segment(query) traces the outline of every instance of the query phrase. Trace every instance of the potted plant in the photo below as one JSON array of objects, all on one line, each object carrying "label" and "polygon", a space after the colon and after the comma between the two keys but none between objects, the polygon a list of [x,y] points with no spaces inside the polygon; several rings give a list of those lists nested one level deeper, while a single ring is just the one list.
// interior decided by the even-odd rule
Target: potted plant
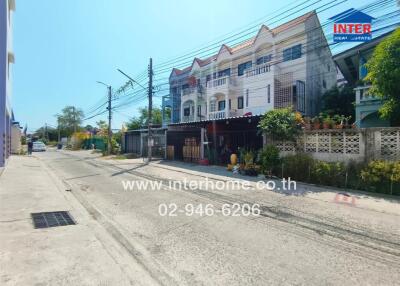
[{"label": "potted plant", "polygon": [[244,162],[246,166],[253,164],[254,158],[253,152],[249,151],[247,151],[244,155]]},{"label": "potted plant", "polygon": [[320,120],[318,116],[317,116],[312,119],[313,125],[313,129],[317,129],[316,130],[320,129],[321,125],[320,124]]},{"label": "potted plant", "polygon": [[332,124],[332,120],[330,116],[328,114],[323,120],[323,129],[330,129]]},{"label": "potted plant", "polygon": [[304,120],[304,126],[305,130],[311,130],[312,128],[311,121],[312,121],[310,117],[305,117]]},{"label": "potted plant", "polygon": [[342,129],[344,124],[344,116],[342,115],[334,115],[333,120],[335,124],[335,129]]},{"label": "potted plant", "polygon": [[350,121],[352,117],[353,116],[346,116],[348,117],[344,117],[344,123],[345,121],[344,126],[346,128],[351,128]]}]

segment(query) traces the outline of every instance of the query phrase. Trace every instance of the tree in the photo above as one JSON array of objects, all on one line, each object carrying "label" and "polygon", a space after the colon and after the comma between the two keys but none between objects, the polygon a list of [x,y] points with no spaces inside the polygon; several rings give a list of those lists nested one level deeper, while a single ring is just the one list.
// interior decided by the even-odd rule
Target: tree
[{"label": "tree", "polygon": [[42,141],[46,143],[49,141],[57,141],[58,139],[58,130],[54,128],[48,126],[44,126],[42,127],[41,127],[34,132],[33,136],[38,138]]},{"label": "tree", "polygon": [[91,125],[89,124],[85,126],[84,129],[85,131],[92,132],[94,131],[94,127]]},{"label": "tree", "polygon": [[68,136],[70,136],[73,132],[78,131],[81,129],[80,125],[81,125],[84,114],[82,110],[77,108],[73,106],[67,106],[62,109],[61,114],[56,114],[58,126],[65,132],[62,132]]},{"label": "tree", "polygon": [[[148,109],[147,107],[143,107],[138,109],[139,113],[139,117],[134,117],[126,124],[128,129],[131,130],[137,129],[144,128],[147,126],[148,118]],[[155,125],[161,125],[162,123],[162,112],[160,108],[159,107],[155,107],[152,111],[152,124]],[[169,118],[168,116],[170,116],[170,111],[169,113],[167,109],[166,117]]]},{"label": "tree", "polygon": [[96,122],[97,127],[98,131],[97,134],[103,136],[108,136],[108,125],[105,120],[100,120]]},{"label": "tree", "polygon": [[379,112],[381,117],[390,120],[395,124],[400,124],[400,28],[398,28],[378,45],[375,49],[372,56],[369,60],[366,65],[368,72],[366,79],[366,81],[371,82],[372,86],[369,92],[385,100]]},{"label": "tree", "polygon": [[296,120],[296,114],[291,107],[286,108],[278,109],[267,111],[261,119],[258,126],[265,134],[272,136],[272,139],[277,140],[293,140],[298,131]]},{"label": "tree", "polygon": [[337,115],[352,116],[354,119],[354,111],[355,93],[352,86],[346,84],[345,86],[338,88],[340,87],[335,86],[330,89],[323,94],[322,99],[323,106],[322,111],[324,113],[331,116]]}]

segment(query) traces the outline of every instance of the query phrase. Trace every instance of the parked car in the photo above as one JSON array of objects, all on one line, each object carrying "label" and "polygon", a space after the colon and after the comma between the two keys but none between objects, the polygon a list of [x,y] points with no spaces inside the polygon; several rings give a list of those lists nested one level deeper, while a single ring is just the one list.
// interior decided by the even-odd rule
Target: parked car
[{"label": "parked car", "polygon": [[35,141],[37,142],[33,142],[33,146],[32,151],[36,152],[41,151],[46,151],[46,146],[43,142]]}]

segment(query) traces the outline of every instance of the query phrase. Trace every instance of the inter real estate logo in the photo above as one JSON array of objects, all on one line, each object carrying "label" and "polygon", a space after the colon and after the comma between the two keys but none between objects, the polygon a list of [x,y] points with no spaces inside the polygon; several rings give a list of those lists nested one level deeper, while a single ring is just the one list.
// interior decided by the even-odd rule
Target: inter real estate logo
[{"label": "inter real estate logo", "polygon": [[371,23],[374,18],[360,11],[354,9],[350,9],[330,18],[330,20],[334,20],[333,31],[334,32],[333,39],[334,42],[363,42],[371,40],[372,36],[372,28]]}]

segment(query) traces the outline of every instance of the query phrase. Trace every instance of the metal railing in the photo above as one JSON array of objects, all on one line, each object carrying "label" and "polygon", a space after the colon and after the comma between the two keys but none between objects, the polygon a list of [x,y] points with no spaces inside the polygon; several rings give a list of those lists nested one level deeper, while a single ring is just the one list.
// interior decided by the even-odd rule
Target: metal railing
[{"label": "metal railing", "polygon": [[270,64],[266,64],[255,68],[251,70],[246,71],[246,77],[250,77],[265,73],[270,72],[271,68],[271,66]]}]

